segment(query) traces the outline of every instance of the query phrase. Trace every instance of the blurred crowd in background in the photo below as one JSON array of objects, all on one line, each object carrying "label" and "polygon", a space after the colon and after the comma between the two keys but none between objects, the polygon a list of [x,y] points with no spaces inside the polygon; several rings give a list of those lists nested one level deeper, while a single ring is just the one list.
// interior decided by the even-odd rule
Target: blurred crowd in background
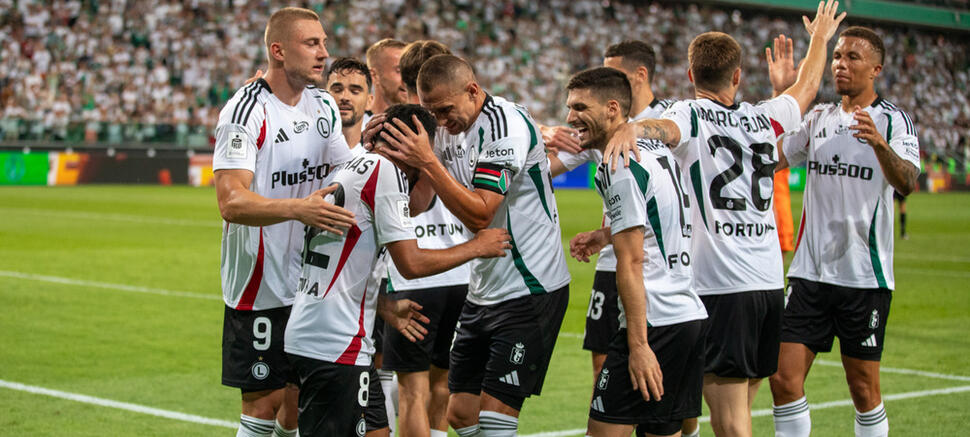
[{"label": "blurred crowd in background", "polygon": [[[437,39],[473,63],[483,87],[526,106],[542,124],[562,124],[565,117],[565,82],[572,73],[601,63],[605,47],[625,39],[641,39],[653,45],[659,57],[653,88],[658,97],[676,99],[692,97],[692,88],[686,77],[688,44],[696,34],[715,29],[735,36],[745,49],[741,98],[752,102],[771,96],[763,50],[781,32],[795,39],[796,62],[804,54],[809,40],[798,15],[679,3],[622,2],[606,0],[366,0],[315,2],[280,2],[225,0],[164,0],[156,1],[94,0],[0,1],[0,140],[36,139],[115,144],[126,142],[165,142],[193,148],[208,147],[221,105],[258,69],[266,69],[263,29],[271,11],[289,5],[309,7],[320,14],[330,38],[327,46],[331,56],[355,56],[362,59],[368,45],[386,36],[404,40]],[[966,34],[875,25],[887,48],[886,63],[876,88],[880,95],[908,112],[917,123],[925,154],[970,154],[970,40]],[[836,101],[830,74],[826,74],[817,100]],[[967,9],[967,0],[923,0],[929,3]]]}]

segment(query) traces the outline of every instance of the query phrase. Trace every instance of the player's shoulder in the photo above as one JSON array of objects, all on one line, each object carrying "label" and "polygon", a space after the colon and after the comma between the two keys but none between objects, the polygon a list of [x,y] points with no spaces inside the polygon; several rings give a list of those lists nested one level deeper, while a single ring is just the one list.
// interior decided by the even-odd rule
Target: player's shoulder
[{"label": "player's shoulder", "polygon": [[317,103],[324,106],[330,107],[331,109],[336,108],[336,100],[328,91],[322,88],[319,88],[313,85],[308,85],[304,88],[303,93],[304,97],[312,99]]},{"label": "player's shoulder", "polygon": [[231,124],[246,125],[252,118],[253,113],[259,114],[262,112],[254,110],[256,106],[264,104],[271,92],[269,85],[264,79],[257,79],[257,80],[242,87],[237,90],[225,105],[220,113],[220,124]]},{"label": "player's shoulder", "polygon": [[658,100],[657,104],[662,110],[666,110],[667,109],[675,103],[677,102],[677,100],[671,99],[662,99]]},{"label": "player's shoulder", "polygon": [[[879,96],[871,106],[879,110],[888,115],[892,123],[903,127],[906,134],[913,135],[917,135],[917,132],[915,124],[909,114],[888,100]],[[903,133],[900,131],[893,131],[896,132]]]},{"label": "player's shoulder", "polygon": [[490,131],[490,135],[485,139],[496,141],[508,137],[526,137],[538,134],[535,124],[528,112],[524,107],[513,102],[498,96],[487,95],[482,108],[480,119],[485,129]]}]

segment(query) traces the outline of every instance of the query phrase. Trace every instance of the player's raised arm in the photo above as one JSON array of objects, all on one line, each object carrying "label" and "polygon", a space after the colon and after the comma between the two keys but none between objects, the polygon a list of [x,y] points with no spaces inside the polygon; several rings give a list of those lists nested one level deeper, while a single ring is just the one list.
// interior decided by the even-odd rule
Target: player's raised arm
[{"label": "player's raised arm", "polygon": [[836,17],[839,1],[828,0],[819,3],[815,19],[810,21],[807,17],[802,16],[807,31],[811,34],[810,44],[804,61],[798,72],[798,78],[794,85],[783,92],[797,99],[802,115],[806,112],[812,104],[816,96],[827,61],[827,44],[846,15],[845,11]]},{"label": "player's raised arm", "polygon": [[770,47],[765,48],[768,67],[769,79],[772,85],[772,97],[776,97],[780,95],[797,81],[798,75],[798,70],[795,66],[793,54],[793,41],[784,35],[780,35],[774,39],[773,44],[774,50]]}]

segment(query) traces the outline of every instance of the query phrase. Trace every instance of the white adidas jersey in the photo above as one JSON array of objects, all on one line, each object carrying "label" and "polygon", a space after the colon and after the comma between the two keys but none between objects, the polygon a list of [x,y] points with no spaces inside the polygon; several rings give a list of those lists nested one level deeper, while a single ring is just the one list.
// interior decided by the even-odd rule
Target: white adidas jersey
[{"label": "white adidas jersey", "polygon": [[470,184],[476,190],[489,190],[505,196],[488,227],[507,229],[512,237],[512,252],[505,257],[471,260],[471,278],[467,298],[470,302],[481,305],[489,305],[528,295],[553,292],[567,285],[570,279],[562,246],[558,212],[552,188],[548,162],[537,126],[524,108],[499,97],[487,96],[480,115],[465,133],[464,146],[473,175]]},{"label": "white adidas jersey", "polygon": [[374,348],[371,336],[375,320],[378,290],[369,279],[377,262],[379,249],[390,242],[414,239],[414,228],[408,209],[408,182],[405,174],[390,161],[378,154],[368,153],[354,159],[336,173],[332,181],[341,186],[327,198],[334,204],[346,208],[355,214],[357,223],[341,236],[310,227],[306,234],[302,269],[292,311],[285,331],[284,346],[286,352],[333,363],[365,366],[370,364]]},{"label": "white adidas jersey", "polygon": [[[452,214],[436,196],[427,210],[413,218],[418,246],[425,249],[443,249],[464,243],[474,236],[457,217]],[[436,275],[408,280],[399,273],[392,261],[388,259],[385,275],[388,279],[388,292],[433,288],[468,284],[470,276],[470,264],[466,263],[453,269]],[[471,171],[465,162],[458,163],[465,155],[462,145],[464,134],[450,135],[445,128],[439,127],[436,133],[433,146],[434,151],[447,168],[458,167],[470,175]]]},{"label": "white adidas jersey", "polygon": [[[557,155],[557,157],[569,172],[585,162],[589,162],[597,169],[603,158],[602,152],[596,149],[587,149],[577,154],[561,151]],[[669,99],[659,100],[655,98],[646,108],[628,121],[637,121],[645,119],[652,119],[659,118],[662,114],[674,101]],[[598,271],[616,272],[616,260],[612,245],[606,245],[599,253],[595,269]],[[610,222],[606,214],[605,208],[602,224],[603,227],[610,226]]]},{"label": "white adidas jersey", "polygon": [[[642,270],[647,302],[647,320],[650,326],[662,326],[707,318],[704,305],[693,289],[692,278],[691,234],[692,230],[688,193],[682,184],[682,175],[675,159],[663,143],[652,140],[638,140],[641,158],[639,162],[633,159],[628,168],[621,166],[612,174],[607,164],[600,163],[595,178],[595,186],[606,208],[613,235],[628,229],[642,227],[644,232],[644,260]],[[620,321],[621,328],[626,326],[625,316],[621,314]]]},{"label": "white adidas jersey", "polygon": [[774,169],[778,159],[777,140],[784,132],[796,129],[800,121],[800,108],[794,97],[783,95],[756,105],[741,103],[729,107],[708,99],[685,100],[673,104],[662,116],[677,123],[681,136],[680,144],[672,149],[692,189],[693,243],[695,288],[701,296],[760,290],[780,289],[784,287],[783,265],[772,207]]},{"label": "white adidas jersey", "polygon": [[[886,179],[874,151],[865,141],[854,138],[849,126],[855,124],[852,113],[843,111],[839,104],[820,104],[807,114],[799,130],[784,138],[784,154],[791,165],[807,164],[807,178],[801,222],[795,253],[787,276],[855,288],[894,288],[893,260],[894,224],[893,188]],[[878,98],[866,110],[874,121],[878,131],[898,156],[920,168],[917,130],[909,116],[886,100]]]},{"label": "white adidas jersey", "polygon": [[[249,190],[268,199],[302,198],[323,187],[335,168],[351,159],[351,155],[342,132],[337,105],[328,92],[311,87],[305,89],[298,104],[294,106],[285,105],[274,95],[265,81],[261,79],[237,91],[222,110],[216,129],[216,142],[213,160],[213,170],[242,169],[254,172]],[[291,305],[300,269],[300,254],[303,244],[303,223],[292,220],[262,227],[228,223],[223,228],[221,248],[221,276],[224,302],[230,307],[240,310],[263,310]]]}]

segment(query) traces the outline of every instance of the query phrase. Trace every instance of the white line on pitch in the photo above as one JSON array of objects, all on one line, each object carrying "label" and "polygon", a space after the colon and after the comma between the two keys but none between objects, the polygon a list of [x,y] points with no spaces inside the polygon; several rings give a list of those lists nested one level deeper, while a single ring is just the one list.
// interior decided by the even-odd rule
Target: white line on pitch
[{"label": "white line on pitch", "polygon": [[58,398],[105,407],[115,408],[160,417],[199,424],[217,426],[228,428],[238,428],[238,423],[195,415],[149,407],[141,405],[67,392],[2,380],[0,380],[0,387],[9,389]]},{"label": "white line on pitch", "polygon": [[[886,395],[882,397],[883,401],[891,401],[957,393],[970,392],[970,385],[966,386],[962,386],[939,389],[910,392]],[[585,428],[577,428],[577,429],[529,434],[524,434],[520,437],[563,437],[581,435],[585,433]],[[838,407],[853,406],[852,399],[845,399],[843,400],[833,401],[814,404],[810,404],[810,410],[820,410]],[[772,415],[772,409],[759,409],[752,412],[752,417],[763,417]],[[709,416],[704,416],[699,418],[699,422],[707,423],[711,420]]]},{"label": "white line on pitch", "polygon": [[923,269],[901,268],[897,268],[896,271],[900,273],[914,274],[916,275],[939,276],[966,278],[970,278],[970,272],[938,269]]},{"label": "white line on pitch", "polygon": [[52,276],[42,275],[11,271],[0,270],[0,277],[6,277],[27,280],[38,281],[70,285],[86,286],[113,290],[169,296],[184,297],[211,300],[222,300],[222,296],[182,291],[178,291],[155,288],[91,281]]},{"label": "white line on pitch", "polygon": [[166,218],[123,214],[109,214],[80,211],[62,210],[35,209],[31,208],[13,208],[7,207],[0,210],[14,214],[20,214],[43,215],[52,218],[67,218],[78,219],[119,221],[135,223],[201,227],[219,227],[223,225],[219,222],[214,220],[199,220]]},{"label": "white line on pitch", "polygon": [[924,261],[938,261],[942,262],[965,263],[970,263],[970,257],[953,257],[930,255],[897,253],[893,257],[900,259],[904,259]]}]

